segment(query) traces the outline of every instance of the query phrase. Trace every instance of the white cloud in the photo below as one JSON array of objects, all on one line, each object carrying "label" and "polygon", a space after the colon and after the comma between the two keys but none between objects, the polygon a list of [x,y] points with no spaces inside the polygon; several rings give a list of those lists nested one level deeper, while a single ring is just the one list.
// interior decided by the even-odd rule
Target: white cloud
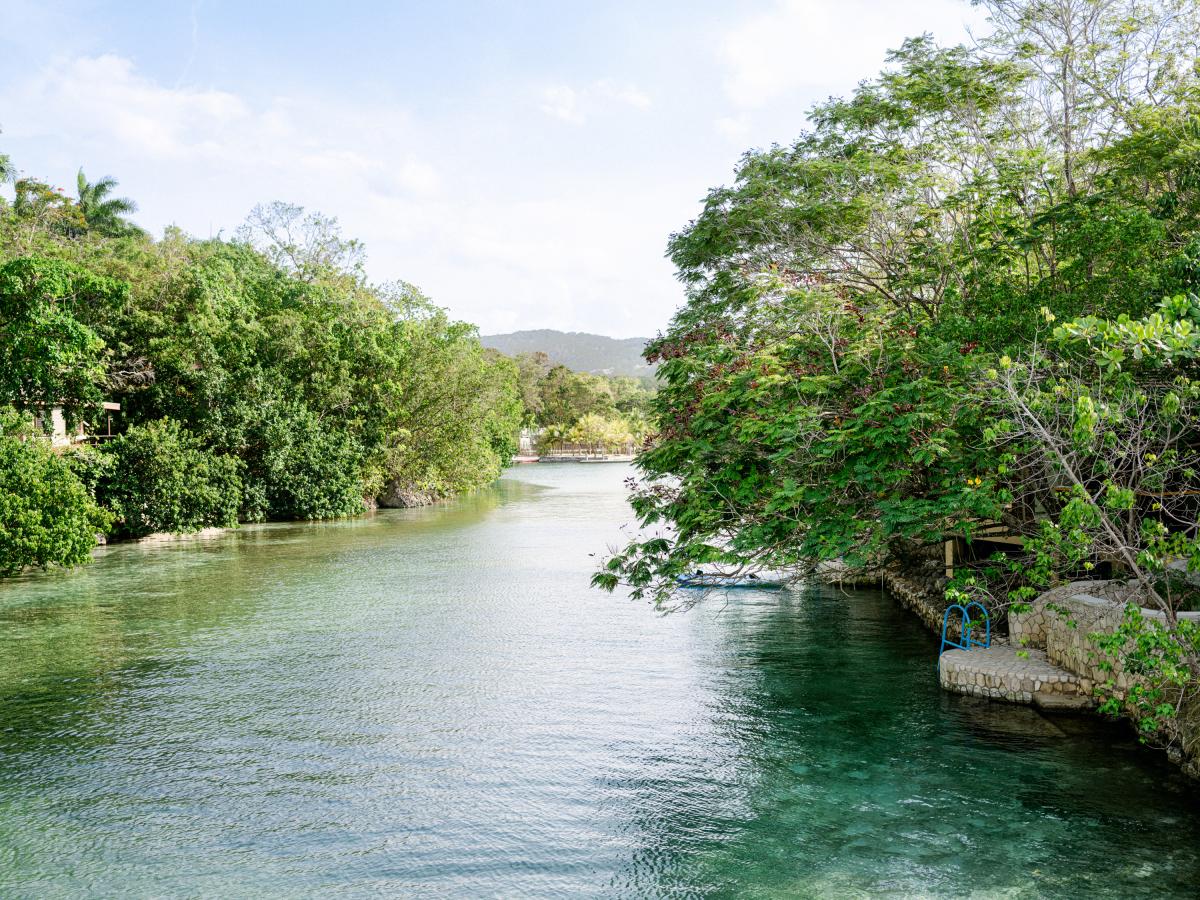
[{"label": "white cloud", "polygon": [[577,92],[569,86],[563,85],[556,85],[545,88],[542,92],[542,101],[539,107],[546,114],[572,124],[581,124],[586,120],[579,108],[579,98]]},{"label": "white cloud", "polygon": [[677,224],[678,214],[670,198],[648,191],[636,201],[634,217],[617,184],[580,184],[563,193],[522,200],[488,199],[452,205],[432,211],[428,226],[443,254],[462,260],[460,265],[445,265],[418,281],[436,299],[473,297],[478,305],[469,316],[487,332],[536,327],[582,330],[619,335],[648,334],[661,327],[680,296],[669,263],[661,256],[666,234]]},{"label": "white cloud", "polygon": [[131,61],[111,55],[71,60],[49,68],[18,90],[16,106],[21,114],[13,117],[11,131],[16,137],[60,126],[65,116],[78,136],[88,139],[113,139],[142,147],[148,153],[161,157],[211,152],[220,145],[222,135],[238,134],[251,117],[250,109],[233,94],[211,90],[171,90],[137,77]]},{"label": "white cloud", "polygon": [[750,123],[745,115],[729,116],[718,118],[714,123],[717,130],[723,135],[739,145],[744,145],[750,130]]},{"label": "white cloud", "polygon": [[[0,0],[0,57],[0,144],[28,174],[69,185],[81,162],[89,176],[115,175],[122,193],[139,201],[138,223],[156,233],[168,223],[200,235],[232,232],[254,204],[280,198],[339,217],[346,233],[365,241],[372,278],[412,280],[451,311],[488,331],[540,326],[628,335],[654,333],[683,298],[663,251],[668,236],[695,215],[706,188],[727,178],[741,148],[788,141],[803,127],[803,108],[828,93],[843,93],[879,69],[885,49],[924,29],[956,41],[960,22],[979,11],[957,1],[767,0],[719,5],[708,14],[672,19],[640,40],[610,45],[603,29],[572,38],[572,58],[604,61],[587,76],[544,75],[550,59],[528,54],[481,67],[474,65],[489,49],[464,47],[463,77],[440,82],[410,78],[376,53],[361,59],[332,40],[327,59],[298,57],[267,28],[252,41],[240,21],[216,16],[202,31],[209,53],[192,39],[181,7],[177,33],[152,35],[155,51],[142,58],[147,34],[98,21],[94,4],[60,6],[46,0]],[[254,64],[232,66],[241,47],[254,43]],[[14,35],[58,34],[52,48]],[[445,65],[457,67],[455,42],[446,48]]]},{"label": "white cloud", "polygon": [[618,82],[611,79],[601,79],[595,83],[594,90],[599,96],[632,106],[638,109],[648,109],[652,104],[651,97],[635,85],[627,82]]},{"label": "white cloud", "polygon": [[646,110],[652,106],[652,98],[635,84],[604,78],[578,89],[562,84],[548,86],[542,90],[539,108],[543,113],[577,126],[586,122],[590,114],[604,106],[616,104]]},{"label": "white cloud", "polygon": [[346,187],[368,182],[385,191],[423,195],[437,190],[438,179],[433,167],[411,151],[397,154],[393,141],[403,144],[404,117],[397,113],[388,121],[354,110],[279,97],[258,108],[232,92],[186,87],[170,88],[138,75],[132,61],[113,55],[58,61],[16,88],[10,98],[7,132],[18,139],[59,136],[65,123],[70,123],[72,140],[103,149],[108,154],[125,151],[142,161],[177,166],[219,166],[227,175],[250,170],[278,184],[320,177],[338,179]]},{"label": "white cloud", "polygon": [[904,38],[930,31],[941,40],[955,43],[963,38],[965,24],[982,25],[984,13],[956,0],[930,0],[922,5],[918,19],[909,4],[885,0],[779,0],[773,8],[741,23],[726,34],[718,54],[727,71],[723,89],[736,106],[747,108],[761,107],[796,91],[844,88],[879,70],[889,49],[897,48]]},{"label": "white cloud", "polygon": [[[254,204],[279,198],[338,217],[346,233],[365,241],[370,274],[379,281],[401,278],[417,283],[439,303],[488,332],[540,326],[628,335],[653,332],[677,302],[679,292],[661,250],[667,233],[683,219],[687,206],[657,191],[658,173],[647,188],[630,188],[628,171],[551,181],[542,167],[505,169],[490,138],[505,118],[457,120],[441,144],[429,126],[388,105],[355,107],[308,97],[282,96],[258,100],[228,90],[168,86],[145,76],[128,58],[101,56],[55,60],[10,90],[3,106],[6,150],[39,177],[71,179],[81,161],[90,177],[111,173],[119,178],[121,193],[139,201],[138,223],[155,232],[172,222],[195,234],[231,233]],[[569,88],[550,95],[559,117],[583,116],[582,100],[598,111],[605,105],[641,109],[650,100],[629,84],[596,82],[579,92]]]}]

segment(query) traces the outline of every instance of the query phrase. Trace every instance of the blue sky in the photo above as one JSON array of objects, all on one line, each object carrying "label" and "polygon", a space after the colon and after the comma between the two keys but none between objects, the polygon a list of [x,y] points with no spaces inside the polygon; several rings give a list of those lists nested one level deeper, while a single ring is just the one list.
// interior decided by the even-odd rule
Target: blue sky
[{"label": "blue sky", "polygon": [[198,236],[232,232],[256,203],[280,199],[337,216],[346,232],[365,241],[372,278],[412,280],[452,313],[490,332],[546,327],[623,336],[649,335],[664,327],[683,295],[663,254],[667,237],[694,216],[707,189],[727,180],[744,149],[794,139],[814,101],[847,91],[881,67],[886,49],[924,31],[949,44],[984,26],[981,11],[959,0],[758,0],[754,2],[354,2],[67,2],[0,0],[0,146],[24,173],[69,187],[80,164],[91,178],[111,173],[141,208],[134,219],[154,233],[173,223]]}]

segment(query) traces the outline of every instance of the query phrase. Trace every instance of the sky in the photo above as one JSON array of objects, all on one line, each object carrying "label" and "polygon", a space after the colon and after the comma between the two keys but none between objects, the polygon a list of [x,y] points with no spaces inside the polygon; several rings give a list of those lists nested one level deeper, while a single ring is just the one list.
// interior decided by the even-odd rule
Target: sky
[{"label": "sky", "polygon": [[963,0],[569,0],[398,2],[227,0],[119,2],[0,0],[0,147],[23,173],[72,190],[79,166],[91,180],[110,174],[140,207],[133,220],[156,235],[173,224],[196,236],[231,235],[256,204],[280,199],[337,217],[345,233],[365,242],[371,279],[412,281],[440,305],[489,333],[535,328],[587,331],[618,337],[651,336],[663,328],[685,297],[664,254],[668,238],[694,218],[708,189],[730,180],[745,150],[789,142],[802,132],[811,105],[879,72],[888,49],[921,32],[951,45],[986,30],[983,13]]}]

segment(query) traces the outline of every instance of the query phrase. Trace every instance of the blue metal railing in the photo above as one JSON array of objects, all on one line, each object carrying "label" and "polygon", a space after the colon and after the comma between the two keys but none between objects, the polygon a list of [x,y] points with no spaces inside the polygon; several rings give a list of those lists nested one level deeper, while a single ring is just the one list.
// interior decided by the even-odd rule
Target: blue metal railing
[{"label": "blue metal railing", "polygon": [[[965,605],[951,604],[946,610],[943,617],[942,637],[939,658],[948,647],[966,650],[976,647],[986,648],[990,646],[990,617],[985,607],[976,600]],[[948,631],[951,615],[956,609],[961,615],[960,640],[956,642],[948,636]],[[978,624],[980,619],[971,619],[971,611],[974,607],[979,610],[985,629],[985,639],[981,641],[973,637],[973,631]]]}]

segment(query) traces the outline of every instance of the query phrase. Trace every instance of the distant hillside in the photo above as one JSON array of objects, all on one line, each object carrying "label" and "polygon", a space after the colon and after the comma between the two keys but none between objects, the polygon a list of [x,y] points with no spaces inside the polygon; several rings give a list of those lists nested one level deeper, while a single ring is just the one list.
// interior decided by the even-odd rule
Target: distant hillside
[{"label": "distant hillside", "polygon": [[595,334],[542,329],[512,332],[508,334],[481,336],[481,342],[486,347],[493,348],[507,355],[541,351],[546,353],[553,362],[562,364],[575,371],[643,378],[654,377],[654,368],[641,359],[641,351],[650,338],[616,339]]}]

